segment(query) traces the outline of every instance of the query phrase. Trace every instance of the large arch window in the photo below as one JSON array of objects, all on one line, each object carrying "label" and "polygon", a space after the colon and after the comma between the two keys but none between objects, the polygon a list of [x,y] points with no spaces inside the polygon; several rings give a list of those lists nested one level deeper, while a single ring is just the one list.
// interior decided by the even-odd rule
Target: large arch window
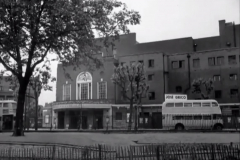
[{"label": "large arch window", "polygon": [[77,85],[76,92],[76,98],[77,100],[81,100],[92,99],[92,77],[90,73],[88,72],[82,72],[77,76],[76,83],[76,87]]}]

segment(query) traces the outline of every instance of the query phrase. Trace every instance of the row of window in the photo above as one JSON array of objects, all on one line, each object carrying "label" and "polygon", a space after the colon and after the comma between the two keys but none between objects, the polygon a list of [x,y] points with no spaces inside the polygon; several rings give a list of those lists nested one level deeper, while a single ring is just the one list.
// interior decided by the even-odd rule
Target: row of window
[{"label": "row of window", "polygon": [[[149,59],[148,62],[148,66],[149,68],[153,68],[155,65],[154,66],[155,62],[154,64],[154,59]],[[139,60],[138,62],[142,64],[144,64],[144,60]],[[137,61],[130,61],[130,65],[136,62]],[[126,62],[121,62],[122,67]]]},{"label": "row of window", "polygon": [[[224,57],[225,56],[220,56],[216,57],[209,57],[208,60],[208,66],[220,66],[225,64]],[[172,69],[183,68],[185,68],[185,60],[180,60],[178,61],[172,61],[171,65]],[[237,56],[235,55],[229,55],[228,58],[228,64],[231,65],[237,64]],[[193,68],[199,68],[200,66],[200,58],[196,58],[192,60],[193,64]],[[239,57],[239,63],[240,61],[240,55]]]},{"label": "row of window", "polygon": [[[230,97],[233,98],[238,97],[239,93],[239,90],[237,89],[230,89]],[[222,90],[215,90],[215,98],[217,99],[222,98]],[[176,86],[175,90],[176,90],[177,93],[182,93],[182,87],[180,86]]]},{"label": "row of window", "polygon": [[[237,80],[238,79],[238,75],[236,74],[229,74],[229,80]],[[214,75],[213,78],[214,81],[221,81],[221,75]]]},{"label": "row of window", "polygon": [[[230,89],[230,94],[231,98],[233,98],[238,97],[239,93],[238,89]],[[215,90],[215,98],[218,99],[222,98],[222,91],[220,90]]]},{"label": "row of window", "polygon": [[209,103],[211,102],[202,102],[204,103],[199,102],[195,102],[191,103],[187,102],[188,103],[168,103],[167,102],[166,107],[218,107],[218,104],[215,102]]},{"label": "row of window", "polygon": [[[81,83],[77,85],[78,95],[78,99],[84,100],[88,99],[92,99],[92,83],[90,82],[86,82],[88,83]],[[107,99],[107,82],[98,82],[97,85],[97,98],[100,99]],[[69,100],[71,100],[71,84],[64,84],[63,87],[63,99],[64,101]]]},{"label": "row of window", "polygon": [[215,114],[211,115],[180,115],[172,116],[172,120],[216,120],[221,118],[221,115]]}]

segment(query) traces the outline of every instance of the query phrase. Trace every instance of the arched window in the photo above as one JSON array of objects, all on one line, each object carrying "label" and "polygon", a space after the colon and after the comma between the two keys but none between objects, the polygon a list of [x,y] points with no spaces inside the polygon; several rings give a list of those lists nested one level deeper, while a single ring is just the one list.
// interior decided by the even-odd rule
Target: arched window
[{"label": "arched window", "polygon": [[92,99],[92,77],[90,73],[88,72],[82,72],[77,76],[76,83],[76,93],[77,97],[76,98],[77,100],[81,100]]}]

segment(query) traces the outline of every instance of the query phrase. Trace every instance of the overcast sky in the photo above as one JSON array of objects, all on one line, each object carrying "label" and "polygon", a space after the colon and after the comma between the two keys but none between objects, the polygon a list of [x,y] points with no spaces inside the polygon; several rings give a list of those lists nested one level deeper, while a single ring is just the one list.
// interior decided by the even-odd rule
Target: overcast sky
[{"label": "overcast sky", "polygon": [[[135,32],[137,36],[137,40],[139,43],[172,39],[187,37],[200,38],[204,37],[219,36],[219,27],[218,20],[226,20],[226,22],[235,22],[235,24],[239,24],[240,14],[239,16],[240,8],[240,0],[120,0],[125,3],[126,3],[129,9],[132,9],[140,12],[141,16],[141,24],[137,26],[131,27],[130,26],[131,32]],[[47,102],[51,102],[56,100],[56,83],[52,83],[53,91],[42,91],[39,102],[42,106]],[[57,63],[52,63],[52,73],[56,78]]]}]

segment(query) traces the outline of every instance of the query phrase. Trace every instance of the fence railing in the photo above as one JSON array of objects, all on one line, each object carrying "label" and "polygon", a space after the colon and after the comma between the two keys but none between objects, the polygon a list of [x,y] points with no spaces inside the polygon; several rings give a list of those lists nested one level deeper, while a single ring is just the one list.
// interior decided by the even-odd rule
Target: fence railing
[{"label": "fence railing", "polygon": [[0,159],[23,160],[42,160],[46,159],[51,160],[113,160],[232,160],[236,160],[240,159],[240,146],[238,143],[234,144],[185,144],[181,143],[171,144],[151,144],[132,146],[118,146],[116,147],[103,145],[83,146],[70,145],[58,144],[28,143],[8,142],[0,142]]}]

